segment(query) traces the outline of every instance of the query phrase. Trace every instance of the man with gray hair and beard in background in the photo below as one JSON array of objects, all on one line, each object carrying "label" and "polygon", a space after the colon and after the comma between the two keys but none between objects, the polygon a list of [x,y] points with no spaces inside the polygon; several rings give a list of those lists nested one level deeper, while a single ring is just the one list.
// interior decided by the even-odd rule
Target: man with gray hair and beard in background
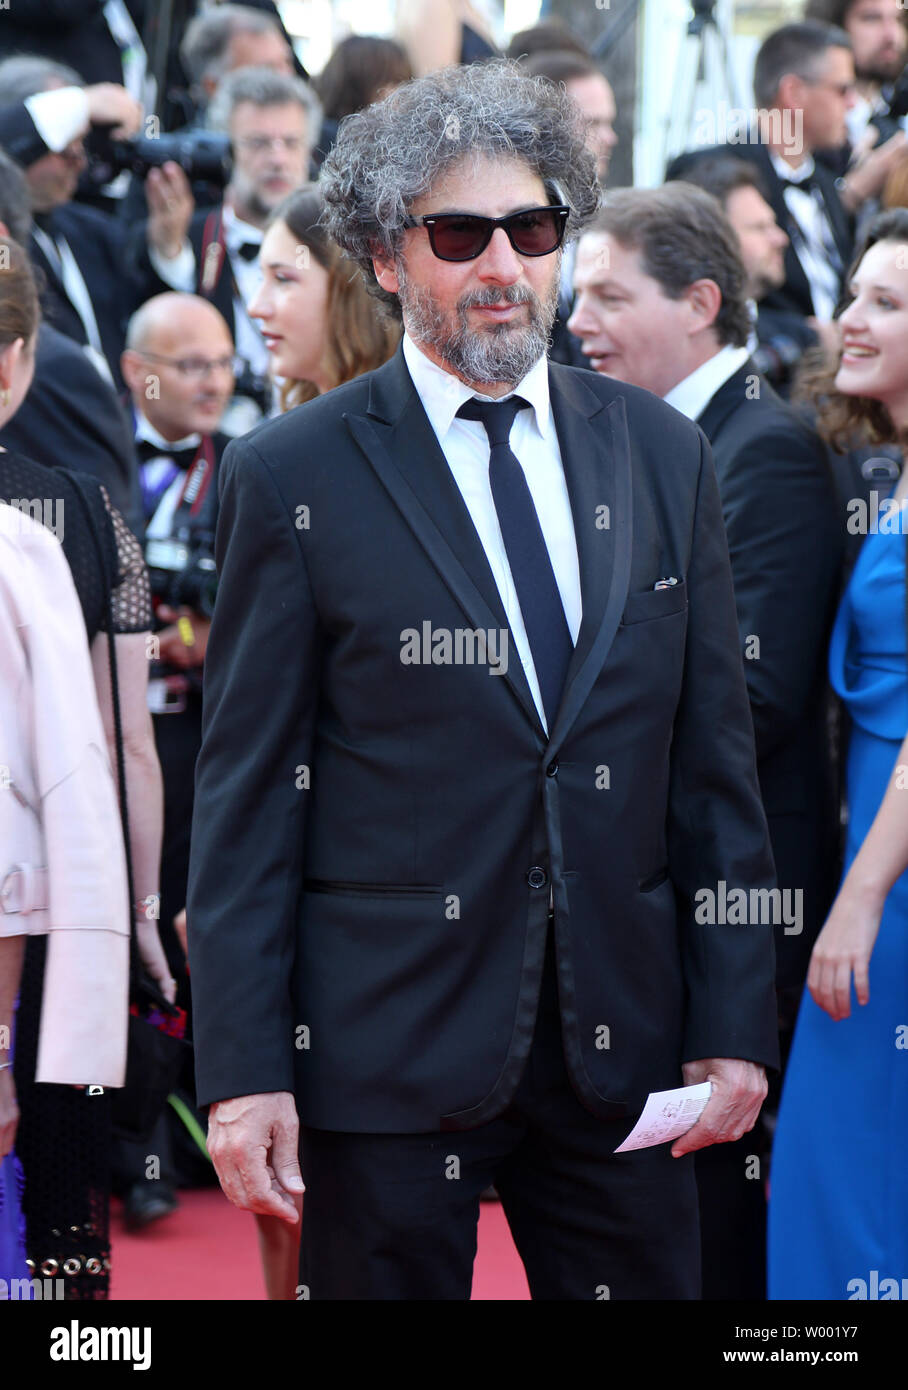
[{"label": "man with gray hair and beard in background", "polygon": [[222,78],[208,111],[208,128],[229,134],[233,158],[232,171],[221,202],[215,209],[196,209],[189,183],[182,167],[171,161],[149,172],[146,182],[149,217],[130,242],[132,257],[150,295],[168,291],[196,293],[211,301],[223,316],[241,361],[234,403],[222,427],[230,435],[244,432],[270,408],[269,354],[259,326],[245,310],[261,280],[257,260],[266,223],[277,206],[307,178],[312,144],[317,137],[320,112],[315,96],[302,80],[265,68],[241,68]]},{"label": "man with gray hair and beard in background", "polygon": [[[406,329],[391,361],[232,442],[225,455],[216,554],[220,579],[206,662],[203,744],[197,767],[188,910],[199,1100],[210,1105],[209,1148],[225,1192],[237,1206],[294,1221],[305,1180],[299,1298],[389,1300],[470,1298],[480,1194],[494,1181],[536,1299],[698,1298],[699,1256],[693,1150],[739,1137],[754,1125],[776,1055],[771,928],[696,924],[694,895],[721,880],[748,889],[772,886],[772,860],[759,796],[720,503],[709,449],[697,427],[645,392],[545,360],[558,291],[561,245],[594,214],[600,193],[577,109],[558,87],[498,61],[427,75],[346,120],[321,173],[329,230]],[[651,1092],[704,1084],[705,1109],[673,1142],[616,1154]],[[496,668],[455,656],[466,635],[497,631]],[[405,639],[431,631],[430,660],[403,661]]]}]

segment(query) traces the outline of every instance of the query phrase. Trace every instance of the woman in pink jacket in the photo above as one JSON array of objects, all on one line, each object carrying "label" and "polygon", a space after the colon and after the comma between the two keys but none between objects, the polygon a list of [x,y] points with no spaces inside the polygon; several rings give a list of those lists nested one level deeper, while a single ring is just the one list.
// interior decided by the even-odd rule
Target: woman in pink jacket
[{"label": "woman in pink jacket", "polygon": [[[141,548],[96,481],[4,451],[0,453],[0,499],[6,503],[0,553],[0,972],[0,1158],[6,1153],[18,1122],[18,1149],[26,1174],[25,1196],[31,1273],[40,1277],[63,1277],[66,1298],[107,1297],[109,1264],[108,1216],[112,1086],[117,1075],[128,1006],[120,980],[123,941],[129,941],[129,892],[122,875],[123,833],[111,782],[113,726],[107,631],[114,632],[134,883],[137,945],[143,967],[170,1000],[175,989],[149,908],[158,888],[162,800],[161,781],[145,699],[150,599]],[[13,416],[31,384],[39,312],[33,277],[22,248],[0,238],[0,427]],[[8,1053],[17,980],[20,993],[16,1066],[20,1120]],[[5,1182],[0,1228],[10,1231],[16,1182]],[[103,1095],[73,1088],[104,1085]]]},{"label": "woman in pink jacket", "polygon": [[[129,955],[126,870],[118,808],[93,681],[82,616],[69,568],[54,534],[22,513],[0,502],[0,760],[0,842],[5,869],[0,882],[0,1158],[11,1151],[18,1115],[11,1077],[13,1013],[27,934],[49,935],[36,1079],[57,1084],[122,1086],[125,1074]],[[1,1193],[7,1242],[16,1227],[10,1215],[19,1183],[10,1184],[7,1164]],[[17,1254],[0,1244],[0,1277],[26,1272],[15,1267]]]}]

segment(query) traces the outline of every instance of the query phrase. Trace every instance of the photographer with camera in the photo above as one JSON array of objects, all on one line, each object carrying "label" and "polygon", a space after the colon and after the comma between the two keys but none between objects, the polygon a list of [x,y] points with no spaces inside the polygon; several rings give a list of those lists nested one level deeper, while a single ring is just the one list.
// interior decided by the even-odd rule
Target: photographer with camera
[{"label": "photographer with camera", "polygon": [[210,211],[195,211],[188,178],[176,161],[149,171],[146,182],[149,218],[134,246],[138,270],[156,276],[157,288],[198,293],[218,307],[231,332],[242,363],[230,423],[223,426],[231,435],[246,432],[271,406],[268,353],[260,330],[244,308],[258,287],[259,275],[256,263],[265,225],[273,209],[292,191],[306,181],[311,146],[318,133],[317,102],[304,82],[265,68],[243,68],[223,78],[209,109],[209,127],[228,133],[233,153],[233,167],[221,205]]},{"label": "photographer with camera", "polygon": [[138,128],[142,113],[126,92],[110,83],[86,88],[77,71],[44,58],[23,55],[0,62],[0,89],[5,110],[0,142],[23,165],[35,221],[28,248],[31,262],[43,272],[42,308],[49,324],[87,349],[98,367],[119,387],[119,358],[123,347],[126,319],[147,294],[139,277],[127,269],[123,226],[111,215],[73,201],[79,178],[86,162],[81,133],[86,119],[106,123],[128,136]]}]

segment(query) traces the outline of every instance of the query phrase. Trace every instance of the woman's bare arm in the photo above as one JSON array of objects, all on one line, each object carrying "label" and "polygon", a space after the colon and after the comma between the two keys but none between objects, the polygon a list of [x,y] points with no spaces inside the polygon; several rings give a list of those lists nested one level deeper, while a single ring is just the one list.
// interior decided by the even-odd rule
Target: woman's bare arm
[{"label": "woman's bare arm", "polygon": [[[152,720],[147,705],[148,657],[148,633],[115,634],[130,843],[136,900],[151,903],[152,918],[135,912],[140,949],[147,969],[168,997],[173,998],[175,989],[157,931],[161,852],[163,832],[163,780],[156,750]],[[116,749],[107,634],[100,631],[92,642],[91,657],[102,720],[112,765],[116,776]]]}]

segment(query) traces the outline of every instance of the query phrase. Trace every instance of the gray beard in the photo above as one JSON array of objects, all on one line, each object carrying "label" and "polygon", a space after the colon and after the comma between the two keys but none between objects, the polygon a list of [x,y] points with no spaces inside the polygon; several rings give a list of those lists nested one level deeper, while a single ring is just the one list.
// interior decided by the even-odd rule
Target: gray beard
[{"label": "gray beard", "polygon": [[[516,385],[546,352],[558,304],[559,276],[554,274],[550,293],[543,301],[527,286],[488,287],[465,296],[456,305],[456,325],[443,313],[430,291],[413,286],[407,278],[402,262],[397,261],[398,293],[406,329],[416,343],[432,348],[458,377],[474,387],[490,384]],[[470,328],[467,318],[468,308],[503,302],[529,304],[529,322],[524,328],[508,323],[492,324],[480,331]]]}]

